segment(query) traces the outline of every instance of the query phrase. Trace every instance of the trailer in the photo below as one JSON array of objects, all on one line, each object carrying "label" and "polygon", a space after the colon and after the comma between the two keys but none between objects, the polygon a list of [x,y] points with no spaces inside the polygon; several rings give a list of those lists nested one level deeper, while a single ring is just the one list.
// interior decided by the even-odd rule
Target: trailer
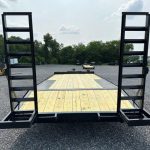
[{"label": "trailer", "polygon": [[[149,36],[150,16],[148,12],[122,12],[122,21],[120,47],[119,67],[118,78],[118,84],[117,86],[102,77],[95,74],[94,71],[87,72],[83,71],[53,72],[55,73],[37,86],[35,59],[35,54],[33,34],[32,16],[32,12],[4,12],[2,15],[3,28],[5,52],[5,60],[7,67],[7,74],[9,91],[10,105],[10,111],[0,123],[0,129],[9,128],[28,128],[37,123],[44,123],[75,122],[121,122],[121,123],[125,122],[130,126],[141,126],[150,125],[150,114],[144,107],[146,77],[148,73],[147,60],[148,52]],[[29,20],[29,27],[11,27],[7,26],[7,16],[27,16]],[[145,16],[145,26],[126,26],[126,16]],[[31,39],[15,41],[9,40],[7,34],[9,32],[28,32]],[[129,43],[141,43],[145,45],[143,51],[132,51],[126,52],[124,46]],[[141,31],[145,33],[144,39],[125,39],[125,33],[129,31]],[[12,52],[9,46],[13,44],[27,44],[30,48],[30,52]],[[31,64],[11,64],[10,59],[19,56],[31,57]],[[19,69],[21,68],[32,69],[32,75],[16,75],[12,74],[12,69]],[[143,61],[139,63],[124,63],[124,57],[137,56],[143,56]],[[14,86],[12,83],[16,81],[20,81],[23,80],[30,80],[33,86]],[[131,83],[127,85],[124,84],[124,80],[141,80],[140,84],[135,85]],[[16,97],[14,93],[17,91],[27,91],[23,97]],[[136,67],[141,68],[141,72],[137,74],[132,71],[132,67]],[[136,95],[129,95],[127,90],[137,90]],[[131,68],[129,73],[124,72],[124,68]]]}]

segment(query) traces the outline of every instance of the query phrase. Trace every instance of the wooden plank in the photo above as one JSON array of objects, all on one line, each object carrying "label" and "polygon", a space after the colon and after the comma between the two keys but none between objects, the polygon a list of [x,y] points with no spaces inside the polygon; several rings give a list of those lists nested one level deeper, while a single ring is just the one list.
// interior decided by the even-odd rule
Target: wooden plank
[{"label": "wooden plank", "polygon": [[72,91],[72,111],[75,112],[77,111],[77,103],[78,99],[77,95],[77,91]]},{"label": "wooden plank", "polygon": [[111,100],[111,98],[113,98],[113,102],[114,101],[118,102],[116,100],[118,99],[115,97],[117,96],[111,97],[110,92],[109,90],[103,90],[104,98],[105,101],[107,106],[109,109],[109,111],[116,111],[116,110],[113,106]]},{"label": "wooden plank", "polygon": [[97,100],[93,91],[94,90],[89,90],[91,91],[87,91],[88,96],[90,105],[91,106],[91,110],[89,111],[99,111],[100,110]]},{"label": "wooden plank", "polygon": [[80,90],[82,91],[79,91],[80,96],[79,99],[80,97],[81,107],[81,111],[84,112],[92,110],[91,109],[91,108],[88,97],[87,92],[84,90]]},{"label": "wooden plank", "polygon": [[54,110],[52,111],[57,112],[63,112],[63,110],[65,98],[66,91],[60,91],[59,90],[58,95],[55,101]]},{"label": "wooden plank", "polygon": [[[78,112],[83,111],[81,112],[94,111],[116,111],[117,105],[117,91],[115,90],[90,90],[86,91],[86,90],[81,91],[77,90],[79,91],[39,91],[38,94],[38,100],[39,112]],[[21,105],[21,110],[33,110],[34,108],[34,103],[32,102],[24,102],[22,106]],[[122,101],[122,108],[126,108],[131,109],[133,108],[132,104],[128,101]],[[28,97],[32,97],[33,95],[32,91]]]},{"label": "wooden plank", "polygon": [[[52,79],[50,80],[56,80],[50,88],[51,89],[71,89],[79,87],[80,88],[103,88],[94,80],[96,79],[100,79],[99,77],[93,74],[66,74],[62,75],[55,75],[48,80]],[[78,83],[78,87],[77,85]]]},{"label": "wooden plank", "polygon": [[51,94],[50,95],[48,99],[47,103],[45,107],[44,112],[54,112],[54,108],[56,99],[58,94],[58,91],[50,91]]},{"label": "wooden plank", "polygon": [[73,108],[72,107],[72,91],[66,91],[66,93],[64,102],[64,106],[63,109],[64,107],[63,111],[66,112],[72,112]]},{"label": "wooden plank", "polygon": [[80,74],[77,76],[79,88],[85,88],[83,82],[82,83],[82,79],[80,75]]},{"label": "wooden plank", "polygon": [[94,93],[99,105],[100,109],[100,111],[109,111],[109,109],[105,102],[106,100],[105,101],[104,96],[102,92],[104,91],[95,90]]},{"label": "wooden plank", "polygon": [[79,91],[75,91],[76,101],[77,106],[76,104],[77,108],[76,106],[76,111],[82,112],[81,111],[81,105],[80,92]]},{"label": "wooden plank", "polygon": [[41,91],[41,96],[39,96],[38,105],[38,111],[40,112],[44,112],[44,110],[46,106],[48,99],[48,98],[50,94],[51,93],[47,91],[43,91],[42,93]]},{"label": "wooden plank", "polygon": [[117,111],[117,90],[110,90],[109,93],[111,94],[109,94],[111,102],[109,103],[111,104],[114,111]]}]

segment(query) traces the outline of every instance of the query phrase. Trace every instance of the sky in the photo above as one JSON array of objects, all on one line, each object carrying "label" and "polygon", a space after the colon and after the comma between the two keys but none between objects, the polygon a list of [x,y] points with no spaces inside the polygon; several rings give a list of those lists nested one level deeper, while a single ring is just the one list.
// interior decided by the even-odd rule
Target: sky
[{"label": "sky", "polygon": [[[86,44],[91,41],[98,40],[108,41],[113,40],[120,40],[121,22],[121,12],[126,11],[141,11],[150,12],[150,0],[0,0],[0,13],[11,11],[28,11],[32,12],[33,16],[33,21],[34,39],[42,41],[44,34],[49,33],[59,42],[64,44],[65,46],[75,44],[82,43]],[[17,19],[15,18],[8,18],[8,21],[11,26],[21,26],[26,25],[27,21],[25,18],[22,17]],[[144,25],[144,18],[140,17],[127,18],[127,24],[132,25]],[[132,37],[140,38],[145,35],[142,33],[134,33],[132,34],[130,33],[125,36]],[[0,35],[2,32],[1,19],[0,21]],[[140,46],[137,48],[140,49]]]}]

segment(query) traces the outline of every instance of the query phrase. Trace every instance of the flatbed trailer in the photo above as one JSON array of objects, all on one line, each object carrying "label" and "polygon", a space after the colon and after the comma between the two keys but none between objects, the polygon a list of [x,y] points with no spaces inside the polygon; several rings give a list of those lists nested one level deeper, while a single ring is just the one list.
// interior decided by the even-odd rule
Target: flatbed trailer
[{"label": "flatbed trailer", "polygon": [[[119,68],[118,77],[118,86],[97,75],[93,72],[78,71],[56,72],[47,79],[38,85],[36,79],[35,55],[32,22],[32,12],[4,12],[2,15],[4,39],[6,63],[10,102],[10,112],[0,123],[0,128],[27,128],[36,123],[48,123],[53,122],[57,123],[62,122],[95,122],[126,122],[130,126],[135,126],[150,125],[150,114],[144,108],[144,101],[146,78],[148,72],[147,61],[149,38],[149,33],[150,17],[148,12],[122,12],[122,19],[121,38],[120,47]],[[7,21],[7,16],[15,16],[13,15],[27,16],[29,20],[29,27],[8,27],[6,23]],[[141,27],[135,26],[126,26],[126,15],[138,16],[138,15],[146,17],[145,26]],[[7,32],[29,32],[30,39],[26,40],[16,41],[9,40],[7,36]],[[26,44],[30,46],[30,52],[11,52],[8,46],[13,44]],[[125,31],[143,31],[145,35],[144,39],[125,39]],[[133,51],[125,52],[125,46],[128,43],[144,43],[144,51]],[[10,59],[17,56],[31,57],[31,64],[10,64]],[[132,56],[135,55],[143,55],[143,61],[139,63],[124,63],[124,57]],[[12,75],[12,69],[19,69],[22,68],[28,68],[32,70],[32,75]],[[24,80],[31,80],[32,86],[24,86],[24,85],[17,87],[11,83],[17,80],[17,81]],[[123,69],[129,67],[141,67],[141,73],[137,74],[133,73],[131,68],[131,73],[124,73]],[[129,80],[134,78],[134,80],[141,79],[141,84],[136,85],[131,83],[127,85],[124,84],[123,80]],[[28,91],[23,97],[15,97],[13,93],[17,91]],[[138,90],[138,95],[129,95],[128,90],[134,90]]]}]

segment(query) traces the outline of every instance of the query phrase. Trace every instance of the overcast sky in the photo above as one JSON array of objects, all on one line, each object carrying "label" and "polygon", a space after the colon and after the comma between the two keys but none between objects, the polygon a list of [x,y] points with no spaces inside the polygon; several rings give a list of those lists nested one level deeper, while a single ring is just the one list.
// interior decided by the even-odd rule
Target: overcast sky
[{"label": "overcast sky", "polygon": [[[49,32],[55,38],[60,42],[64,44],[64,45],[75,44],[82,42],[86,44],[90,41],[95,40],[103,40],[103,41],[120,39],[121,21],[121,11],[145,11],[150,12],[150,0],[0,0],[0,13],[7,11],[32,11],[33,15],[34,39],[43,40],[43,34]],[[133,18],[128,18],[128,23],[132,25],[139,25],[145,22],[142,18],[137,19]],[[20,26],[26,23],[23,18],[19,18],[18,20],[10,19],[10,24],[16,26],[14,25]],[[142,35],[138,33],[133,34],[139,39]],[[0,33],[2,33],[2,28],[0,25]],[[0,24],[1,26],[1,19]]]}]

